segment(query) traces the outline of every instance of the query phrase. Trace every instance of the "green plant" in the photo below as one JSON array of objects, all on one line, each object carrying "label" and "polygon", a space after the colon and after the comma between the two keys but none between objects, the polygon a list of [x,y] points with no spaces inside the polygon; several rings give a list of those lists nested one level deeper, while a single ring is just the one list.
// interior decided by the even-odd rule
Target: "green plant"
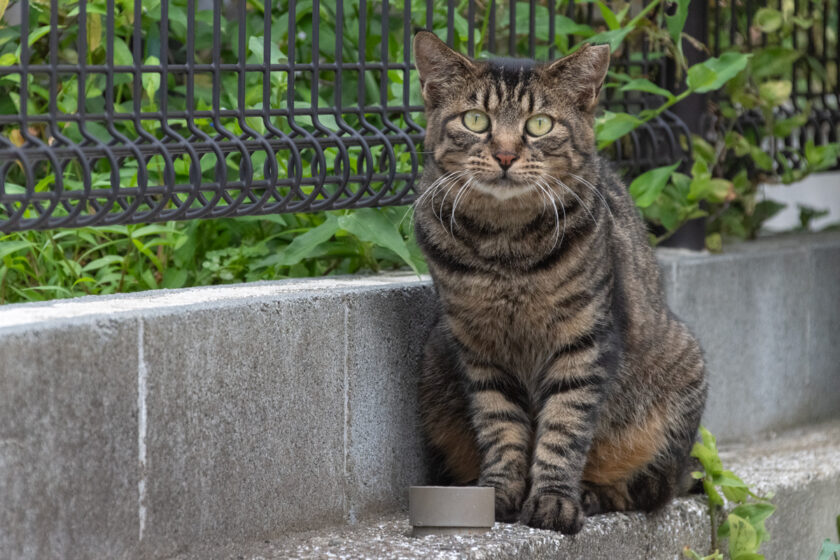
[{"label": "green plant", "polygon": [[[777,509],[769,501],[772,496],[761,497],[752,492],[747,484],[731,471],[724,468],[718,452],[716,439],[708,430],[701,426],[700,430],[702,441],[695,443],[691,455],[699,460],[704,471],[693,473],[694,478],[701,481],[708,500],[708,509],[711,526],[711,538],[710,555],[702,556],[694,550],[686,548],[684,552],[685,556],[693,560],[723,560],[724,556],[720,551],[719,544],[722,539],[727,539],[729,559],[734,560],[760,560],[765,557],[757,552],[762,544],[770,537],[764,522]],[[725,503],[724,498],[734,506],[718,525],[718,516]]]},{"label": "green plant", "polygon": [[[818,560],[840,560],[840,544],[834,543],[828,538],[823,542]],[[840,515],[838,515],[835,521],[838,540],[840,542]]]},{"label": "green plant", "polygon": [[[559,55],[571,52],[583,42],[607,43],[632,59],[639,58],[641,41],[647,41],[650,61],[670,56],[687,78],[687,87],[676,94],[656,85],[657,76],[642,73],[642,65],[631,65],[626,72],[611,72],[606,86],[615,101],[641,93],[660,96],[660,105],[636,114],[607,111],[596,122],[599,146],[627,143],[630,132],[692,94],[713,93],[725,129],[714,138],[693,140],[695,161],[682,164],[690,173],[677,173],[678,163],[650,171],[632,181],[630,189],[646,219],[664,229],[659,242],[693,217],[710,215],[710,247],[720,247],[722,236],[751,236],[778,206],[755,200],[756,185],[767,180],[795,181],[806,173],[834,165],[838,146],[806,144],[798,149],[807,165],[787,169],[784,156],[793,157],[789,147],[768,156],[763,148],[767,141],[777,142],[802,124],[806,110],[786,118],[777,117],[791,96],[785,81],[794,63],[815,64],[815,59],[792,48],[793,39],[821,16],[796,12],[786,0],[782,11],[761,10],[756,24],[770,35],[766,45],[747,53],[742,41],[724,45],[722,55],[688,67],[681,50],[689,0],[677,0],[675,14],[665,15],[662,0],[653,0],[636,13],[628,2],[577,1],[569,18],[569,0],[556,3],[554,48]],[[13,233],[0,237],[0,303],[134,290],[409,267],[420,273],[425,269],[403,209],[394,208],[336,212],[58,231]],[[144,35],[140,52],[133,53],[134,1],[118,0],[114,3],[114,48],[109,54],[105,39],[106,0],[89,0],[84,23],[76,0],[59,0],[56,16],[61,30],[57,55],[59,64],[104,64],[111,53],[116,64],[132,65],[135,57],[154,65],[161,58],[161,0],[144,1],[139,16]],[[274,2],[268,15],[263,1],[245,0],[246,62],[283,62],[293,44],[300,63],[311,60],[311,38],[314,24],[312,1],[301,0],[294,4],[295,34],[289,34],[290,2]],[[392,4],[387,26],[375,2],[344,4],[342,60],[378,59],[384,43],[391,61],[404,60],[403,18],[410,18],[412,28],[426,27],[426,1],[416,0],[404,13],[404,3]],[[185,111],[187,86],[184,74],[142,73],[139,99],[135,98],[131,74],[115,73],[113,97],[116,112],[155,111],[164,95],[171,111]],[[404,80],[411,81],[409,104],[420,105],[416,72],[389,70],[384,94],[378,82],[386,78],[377,71],[342,73],[341,102],[345,105],[402,104]],[[56,104],[61,112],[103,113],[106,75],[91,72],[80,85],[76,79],[60,80]],[[321,71],[315,100],[311,72],[297,73],[293,89],[296,107],[330,107],[336,100],[336,72]],[[41,0],[29,2],[31,64],[49,64],[50,4]],[[238,154],[218,163],[212,153],[193,163],[187,156],[174,159],[172,171],[178,183],[189,183],[191,166],[211,183],[219,165],[236,181],[243,162]],[[497,3],[496,44],[508,43],[510,15],[516,23],[515,47],[526,53],[531,4],[519,1],[509,15],[507,3]],[[169,63],[186,62],[187,0],[169,0]],[[84,190],[82,167],[76,160],[61,170],[39,164],[35,191],[49,192],[60,174],[65,190]],[[137,186],[139,163],[129,157],[114,171],[106,158],[91,164],[92,186],[110,186],[114,172],[123,185]],[[334,5],[322,1],[319,12],[320,60],[325,64],[336,60],[335,31],[339,21]],[[199,10],[193,32],[196,63],[211,62],[213,12]],[[20,62],[20,27],[5,25],[0,12],[0,66]],[[28,112],[45,113],[49,106],[49,74],[28,74]],[[223,63],[238,62],[239,17],[222,17],[220,56]],[[20,74],[0,74],[0,114],[20,113]],[[470,40],[467,1],[461,0],[452,15],[454,47],[466,52]],[[549,57],[549,8],[536,3],[536,58]],[[194,78],[194,110],[211,110],[214,104],[211,75],[198,72]],[[7,126],[0,131],[13,145],[22,145],[27,134],[49,144],[54,131],[35,122],[25,131]],[[487,56],[490,3],[479,3],[479,22],[472,39],[477,56]],[[262,73],[247,72],[244,85],[245,109],[263,107]],[[220,73],[220,107],[236,107],[240,93],[237,73]],[[287,108],[289,86],[287,73],[271,72],[270,108]],[[340,133],[335,116],[321,114],[317,123],[299,115],[295,124],[313,132],[317,126]],[[445,36],[449,2],[437,0],[432,5],[433,30]],[[745,134],[731,125],[750,111],[761,113],[760,132]],[[5,179],[6,193],[24,192],[22,169],[12,166]],[[412,172],[410,153],[397,145],[394,162],[397,174]],[[157,155],[147,163],[151,182],[162,182],[166,163]],[[84,139],[77,122],[61,123],[59,132],[75,143]],[[102,123],[89,122],[84,132],[106,142],[113,138]],[[225,117],[219,121],[232,135],[247,135],[238,119]],[[254,179],[263,179],[264,151],[252,155]],[[260,135],[267,129],[262,118],[247,117],[243,124]],[[218,133],[210,119],[196,118],[192,124],[208,135]],[[147,120],[142,127],[160,139],[165,136],[159,120]],[[303,150],[303,177],[311,176],[314,150]],[[349,147],[350,172],[357,173],[362,149]],[[130,121],[116,120],[116,131],[132,138],[136,133]],[[264,50],[263,17],[271,17],[269,53]],[[580,23],[590,6],[601,15],[598,24]],[[387,127],[380,112],[364,115],[371,126]],[[349,127],[360,128],[360,115],[345,112],[342,117]],[[393,125],[408,128],[406,114],[390,115]],[[270,124],[289,134],[289,122],[278,116]],[[186,121],[170,120],[169,126],[186,136]],[[835,73],[817,73],[825,83],[837,85]],[[79,50],[78,32],[83,25],[87,32],[87,43]],[[381,163],[387,156],[381,147],[373,147],[372,156]],[[281,173],[287,172],[288,153],[276,159]],[[327,160],[338,159],[337,148],[325,148]],[[362,18],[368,22],[366,36],[358,33]],[[423,114],[410,114],[411,120],[423,124]],[[733,17],[746,18],[740,6]]]}]

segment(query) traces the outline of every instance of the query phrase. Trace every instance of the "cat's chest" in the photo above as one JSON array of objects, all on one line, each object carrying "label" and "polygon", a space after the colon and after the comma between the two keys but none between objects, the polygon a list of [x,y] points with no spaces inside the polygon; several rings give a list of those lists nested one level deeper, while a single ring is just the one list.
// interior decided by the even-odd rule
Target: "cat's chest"
[{"label": "cat's chest", "polygon": [[541,290],[530,288],[524,282],[513,282],[499,277],[489,278],[482,282],[465,283],[442,290],[443,302],[453,329],[470,339],[470,345],[481,353],[507,361],[508,357],[518,362],[535,360],[539,361],[545,353],[550,352],[555,334],[550,327],[550,295]]}]

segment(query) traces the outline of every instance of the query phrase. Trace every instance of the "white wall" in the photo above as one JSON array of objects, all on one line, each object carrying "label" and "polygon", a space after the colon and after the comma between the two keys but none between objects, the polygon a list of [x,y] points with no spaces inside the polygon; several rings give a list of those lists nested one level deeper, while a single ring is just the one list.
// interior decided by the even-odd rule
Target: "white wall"
[{"label": "white wall", "polygon": [[801,182],[790,185],[765,185],[761,187],[764,197],[787,204],[786,208],[764,224],[764,228],[770,231],[782,231],[791,229],[800,225],[798,204],[803,204],[818,209],[830,209],[829,215],[812,222],[812,229],[818,230],[832,223],[840,222],[840,172],[819,173],[808,177]]}]

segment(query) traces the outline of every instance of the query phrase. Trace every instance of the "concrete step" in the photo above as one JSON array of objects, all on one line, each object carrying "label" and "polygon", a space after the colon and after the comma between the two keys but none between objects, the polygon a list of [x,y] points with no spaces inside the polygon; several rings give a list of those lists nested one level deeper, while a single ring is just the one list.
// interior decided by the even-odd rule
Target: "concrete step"
[{"label": "concrete step", "polygon": [[[569,537],[552,532],[532,529],[519,524],[497,524],[485,535],[412,538],[406,515],[384,516],[354,525],[300,533],[248,546],[235,545],[198,550],[178,556],[176,560],[197,560],[210,557],[248,560],[337,558],[344,559],[420,559],[530,560],[554,558],[590,560],[611,558],[657,560],[682,558],[681,551],[686,545],[705,553],[710,543],[710,524],[704,497],[689,497],[676,500],[661,511],[651,515],[635,512],[627,514],[615,513],[590,517],[580,535]],[[774,492],[778,511],[766,522],[772,539],[761,548],[767,558],[778,560],[816,559],[824,538],[836,539],[833,520],[840,512],[840,421],[792,431],[748,444],[729,445],[722,452],[723,464],[741,475],[761,493]]]},{"label": "concrete step", "polygon": [[[424,339],[436,315],[436,301],[430,280],[404,275],[286,281],[155,292],[0,307],[0,558],[166,557],[204,542],[250,542],[283,530],[303,530],[349,522],[405,507],[406,486],[424,482],[425,472],[419,444],[415,398],[417,365]],[[840,344],[835,343],[840,321],[840,234],[828,234],[758,242],[715,255],[663,250],[658,252],[669,302],[698,334],[708,358],[711,390],[704,422],[723,442],[839,417]]]}]

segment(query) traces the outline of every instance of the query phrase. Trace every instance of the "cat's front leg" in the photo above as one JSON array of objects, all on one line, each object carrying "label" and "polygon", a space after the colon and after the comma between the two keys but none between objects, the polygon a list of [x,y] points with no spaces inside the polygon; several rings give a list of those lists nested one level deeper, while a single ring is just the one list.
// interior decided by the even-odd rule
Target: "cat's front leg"
[{"label": "cat's front leg", "polygon": [[600,363],[597,343],[590,340],[581,348],[572,347],[556,354],[544,374],[538,396],[539,408],[533,460],[531,466],[531,489],[522,509],[521,522],[536,528],[558,530],[566,534],[578,533],[583,526],[585,515],[581,502],[581,478],[592,439],[606,379],[606,370]]},{"label": "cat's front leg", "polygon": [[525,390],[511,374],[494,365],[467,359],[465,366],[472,424],[475,431],[481,459],[479,486],[495,487],[495,511],[497,521],[511,522],[517,520],[526,494],[529,463],[529,446],[532,435],[532,425],[528,414],[523,407],[527,401]]}]

